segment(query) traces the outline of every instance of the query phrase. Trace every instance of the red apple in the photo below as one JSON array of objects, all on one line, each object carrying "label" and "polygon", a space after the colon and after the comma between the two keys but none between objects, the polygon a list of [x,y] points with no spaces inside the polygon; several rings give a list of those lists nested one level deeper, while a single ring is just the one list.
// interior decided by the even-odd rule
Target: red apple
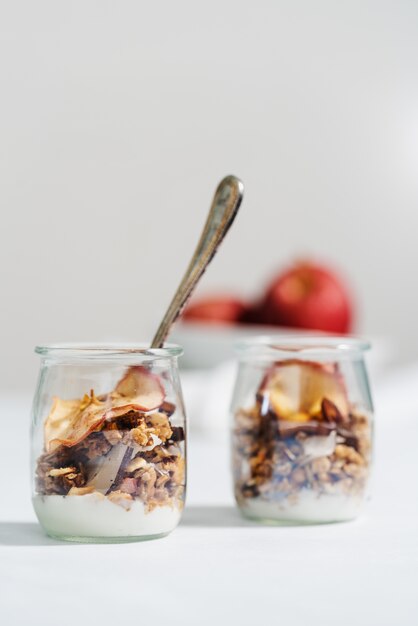
[{"label": "red apple", "polygon": [[261,305],[260,319],[267,324],[318,330],[336,333],[347,333],[351,331],[352,325],[353,309],[350,296],[344,283],[333,272],[322,266],[311,262],[300,262],[282,273],[271,284]]},{"label": "red apple", "polygon": [[184,320],[202,321],[214,323],[235,323],[241,320],[247,309],[247,305],[240,299],[229,296],[214,296],[195,300],[187,306],[182,316]]}]

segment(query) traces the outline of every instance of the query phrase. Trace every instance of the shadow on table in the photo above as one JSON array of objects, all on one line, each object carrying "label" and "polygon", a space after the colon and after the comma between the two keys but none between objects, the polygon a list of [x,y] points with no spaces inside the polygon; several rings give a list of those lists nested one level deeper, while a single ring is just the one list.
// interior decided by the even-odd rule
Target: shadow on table
[{"label": "shadow on table", "polygon": [[258,524],[243,518],[235,507],[231,506],[186,506],[182,518],[180,525],[191,527],[210,527],[214,528],[239,527],[250,527]]},{"label": "shadow on table", "polygon": [[[233,527],[243,527],[255,525],[254,523],[241,517],[237,510],[231,506],[192,506],[186,508],[182,518],[181,525],[188,527],[210,527],[214,528]],[[51,538],[44,533],[39,524],[28,522],[14,522],[0,522],[0,546],[57,546],[70,545],[68,543]]]},{"label": "shadow on table", "polygon": [[0,522],[0,546],[37,546],[66,545],[61,541],[56,540],[45,535],[39,524],[27,522]]}]

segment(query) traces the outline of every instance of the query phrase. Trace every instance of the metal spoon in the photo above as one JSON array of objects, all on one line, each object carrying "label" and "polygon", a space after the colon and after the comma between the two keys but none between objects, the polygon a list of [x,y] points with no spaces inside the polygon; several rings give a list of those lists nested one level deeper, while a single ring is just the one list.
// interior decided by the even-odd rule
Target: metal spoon
[{"label": "metal spoon", "polygon": [[187,301],[217,250],[219,246],[230,227],[239,209],[243,195],[243,183],[233,175],[224,178],[219,184],[214,195],[210,211],[198,244],[184,276],[151,343],[151,348],[161,348],[173,324],[178,317]]}]

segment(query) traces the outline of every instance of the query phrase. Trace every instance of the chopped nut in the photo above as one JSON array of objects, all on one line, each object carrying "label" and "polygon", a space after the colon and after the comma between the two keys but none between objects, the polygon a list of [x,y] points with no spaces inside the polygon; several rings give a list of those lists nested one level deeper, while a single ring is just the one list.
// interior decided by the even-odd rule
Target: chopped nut
[{"label": "chopped nut", "polygon": [[338,444],[335,449],[335,456],[340,459],[347,459],[350,451],[350,447],[343,445],[345,444]]},{"label": "chopped nut", "polygon": [[132,473],[139,469],[145,468],[148,464],[146,460],[140,456],[136,457],[130,461],[126,468],[126,472],[128,473]]},{"label": "chopped nut", "polygon": [[160,440],[164,442],[170,438],[172,434],[172,430],[170,426],[170,423],[166,414],[157,412],[148,417],[147,420],[148,424],[154,429],[154,433]]},{"label": "chopped nut", "polygon": [[139,446],[146,447],[152,444],[153,440],[151,436],[151,433],[144,423],[137,427],[131,430],[131,434],[134,440]]},{"label": "chopped nut", "polygon": [[162,475],[158,476],[158,477],[155,484],[156,488],[158,488],[165,487],[170,480],[171,482],[171,478],[168,474],[166,475]]},{"label": "chopped nut", "polygon": [[[72,496],[80,496],[90,494],[94,492],[95,492],[95,490],[93,486],[86,486],[84,487],[72,487],[69,491],[67,495]],[[103,495],[98,492],[96,492],[98,496],[102,496]]]},{"label": "chopped nut", "polygon": [[109,493],[107,497],[109,501],[117,505],[121,506],[127,510],[130,510],[133,500],[132,496],[130,494],[122,492],[118,490]]},{"label": "chopped nut", "polygon": [[362,456],[352,448],[342,444],[338,444],[335,449],[335,454],[337,458],[341,459],[345,459],[353,463],[356,463],[362,465],[364,464],[364,460]]},{"label": "chopped nut", "polygon": [[72,473],[76,472],[76,468],[74,467],[67,467],[65,468],[61,468],[51,469],[48,473],[47,475],[53,477],[57,477],[67,475],[71,475],[74,477],[75,474]]}]

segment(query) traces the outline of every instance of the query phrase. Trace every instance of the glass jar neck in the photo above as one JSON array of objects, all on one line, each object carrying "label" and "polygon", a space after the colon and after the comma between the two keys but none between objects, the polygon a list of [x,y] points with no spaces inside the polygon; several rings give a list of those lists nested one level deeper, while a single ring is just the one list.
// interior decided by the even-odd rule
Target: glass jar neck
[{"label": "glass jar neck", "polygon": [[306,334],[296,335],[283,335],[260,336],[236,343],[236,351],[240,360],[255,360],[260,359],[274,362],[284,360],[323,361],[358,360],[363,358],[363,353],[370,348],[370,343],[351,337],[341,337],[325,335],[310,335]]},{"label": "glass jar neck", "polygon": [[46,345],[36,346],[35,351],[43,360],[54,361],[72,361],[76,362],[109,361],[121,361],[125,363],[140,363],[153,362],[161,360],[172,360],[176,359],[183,354],[183,349],[179,346],[175,344],[167,344],[162,348],[154,349],[149,347],[148,344],[84,344],[62,343]]}]

